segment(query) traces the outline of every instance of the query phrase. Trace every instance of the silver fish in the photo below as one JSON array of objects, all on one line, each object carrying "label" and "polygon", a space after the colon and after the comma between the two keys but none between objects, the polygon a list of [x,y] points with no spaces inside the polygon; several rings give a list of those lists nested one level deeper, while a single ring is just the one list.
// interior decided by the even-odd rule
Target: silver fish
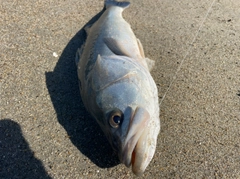
[{"label": "silver fish", "polygon": [[130,2],[120,2],[109,0],[105,0],[105,10],[99,19],[91,26],[86,27],[87,37],[85,44],[77,51],[76,59],[81,97],[86,108],[96,120],[100,126],[114,150],[117,151],[120,161],[128,167],[132,166],[132,171],[137,175],[142,174],[150,162],[155,152],[160,126],[158,97],[158,93],[156,85],[150,73],[150,70],[155,62],[146,58],[140,41],[135,36],[129,24],[123,19],[122,14],[123,10],[129,6]]}]

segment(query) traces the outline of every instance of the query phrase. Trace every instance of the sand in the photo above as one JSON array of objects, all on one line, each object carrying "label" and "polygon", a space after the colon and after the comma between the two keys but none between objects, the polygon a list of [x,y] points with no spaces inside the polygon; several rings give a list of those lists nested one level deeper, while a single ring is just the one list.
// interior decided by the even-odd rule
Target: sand
[{"label": "sand", "polygon": [[[0,80],[1,84],[0,117],[0,178],[6,179],[11,178],[52,178],[56,179],[65,178],[73,179],[78,178],[135,178],[130,169],[119,163],[115,155],[97,124],[87,112],[81,102],[75,64],[75,51],[81,45],[84,34],[82,29],[90,20],[94,21],[103,6],[103,1],[58,0],[42,1],[2,1],[0,3]],[[236,0],[193,1],[143,0],[131,0],[131,5],[124,13],[124,17],[131,25],[136,35],[142,42],[147,57],[156,61],[156,67],[151,71],[159,90],[161,128],[156,152],[153,159],[144,174],[141,178],[240,178],[240,24],[240,1]]]}]

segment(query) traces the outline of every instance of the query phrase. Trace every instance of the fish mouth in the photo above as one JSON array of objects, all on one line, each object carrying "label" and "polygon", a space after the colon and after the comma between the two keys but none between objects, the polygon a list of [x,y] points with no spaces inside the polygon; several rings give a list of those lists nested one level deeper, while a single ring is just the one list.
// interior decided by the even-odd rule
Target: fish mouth
[{"label": "fish mouth", "polygon": [[148,135],[149,131],[148,127],[147,127],[150,120],[150,116],[148,112],[148,111],[141,107],[138,107],[135,111],[134,115],[131,121],[130,120],[129,129],[126,138],[123,144],[123,149],[121,155],[121,162],[127,166],[129,168],[132,164],[132,169],[133,173],[137,175],[141,175],[144,171],[151,160],[154,152],[149,151],[150,148],[151,150],[151,145],[149,145],[148,140]]}]

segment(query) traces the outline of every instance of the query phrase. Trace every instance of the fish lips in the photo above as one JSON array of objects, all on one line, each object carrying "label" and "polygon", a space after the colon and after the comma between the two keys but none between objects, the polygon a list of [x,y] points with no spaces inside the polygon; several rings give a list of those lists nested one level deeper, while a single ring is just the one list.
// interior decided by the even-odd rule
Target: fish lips
[{"label": "fish lips", "polygon": [[148,112],[145,108],[141,107],[137,107],[133,116],[130,122],[127,135],[123,143],[123,148],[120,159],[122,163],[129,167],[130,167],[132,163],[132,169],[135,174],[137,175],[141,175],[144,171],[151,160],[154,152],[148,149],[152,146],[148,144],[148,136],[149,130],[148,125],[150,120],[150,116]]}]

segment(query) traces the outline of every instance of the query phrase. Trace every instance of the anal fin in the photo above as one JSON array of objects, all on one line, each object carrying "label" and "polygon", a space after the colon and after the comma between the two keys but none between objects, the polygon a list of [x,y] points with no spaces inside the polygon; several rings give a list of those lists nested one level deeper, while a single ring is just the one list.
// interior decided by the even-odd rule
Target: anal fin
[{"label": "anal fin", "polygon": [[149,71],[151,71],[154,67],[155,65],[155,61],[148,58],[145,58],[145,60],[146,60]]},{"label": "anal fin", "polygon": [[155,61],[148,58],[145,58],[145,56],[142,44],[140,40],[138,38],[137,41],[140,53],[142,57],[143,58],[144,58],[147,64],[149,71],[151,71],[153,69],[155,65]]}]

